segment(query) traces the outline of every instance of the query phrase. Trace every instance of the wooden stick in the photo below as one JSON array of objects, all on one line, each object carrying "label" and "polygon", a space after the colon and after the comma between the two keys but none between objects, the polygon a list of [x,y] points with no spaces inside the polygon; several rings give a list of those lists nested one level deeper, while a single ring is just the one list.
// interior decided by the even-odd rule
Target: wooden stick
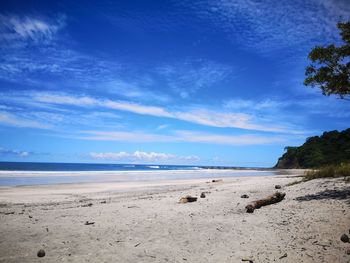
[{"label": "wooden stick", "polygon": [[275,192],[274,194],[267,197],[263,199],[257,200],[252,202],[246,206],[246,212],[249,213],[253,213],[255,209],[259,209],[260,207],[272,204],[279,202],[283,200],[286,194],[284,193],[279,192]]}]

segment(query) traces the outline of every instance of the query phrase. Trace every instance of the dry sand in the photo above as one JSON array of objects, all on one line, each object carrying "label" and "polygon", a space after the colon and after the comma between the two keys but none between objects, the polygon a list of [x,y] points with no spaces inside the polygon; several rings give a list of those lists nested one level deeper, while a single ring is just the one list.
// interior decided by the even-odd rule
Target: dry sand
[{"label": "dry sand", "polygon": [[[213,183],[206,179],[156,182],[68,184],[64,185],[12,187],[0,187],[0,262],[241,262],[245,258],[258,262],[350,262],[350,255],[345,254],[350,245],[341,241],[340,236],[345,233],[349,235],[350,221],[350,188],[341,179],[323,180],[315,180],[287,187],[286,184],[301,179],[288,176],[272,176],[268,177],[253,177],[225,178],[223,182]],[[273,193],[275,184],[283,185],[281,191],[286,192],[286,197],[282,202],[260,208],[251,214],[245,213],[245,204]],[[188,194],[199,197],[201,192],[207,192],[206,198],[199,198],[196,203],[178,204],[180,198]],[[37,258],[38,249],[45,249],[46,257]],[[242,194],[248,194],[250,199],[241,199]],[[86,221],[95,223],[90,225],[85,225]]]}]

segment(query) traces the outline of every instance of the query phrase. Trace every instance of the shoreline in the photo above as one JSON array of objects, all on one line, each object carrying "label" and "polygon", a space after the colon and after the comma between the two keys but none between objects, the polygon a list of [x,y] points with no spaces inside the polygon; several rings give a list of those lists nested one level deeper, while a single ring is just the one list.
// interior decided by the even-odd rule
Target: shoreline
[{"label": "shoreline", "polygon": [[[73,183],[49,184],[28,185],[6,186],[0,186],[0,202],[9,203],[7,202],[24,203],[30,203],[34,200],[39,203],[42,198],[46,199],[49,196],[56,196],[50,199],[52,201],[61,201],[62,199],[75,194],[86,194],[95,195],[118,192],[120,193],[125,192],[155,190],[166,187],[182,187],[180,186],[194,187],[205,186],[209,184],[213,184],[211,178],[220,179],[226,183],[241,182],[254,184],[256,182],[256,178],[263,179],[280,178],[285,179],[296,178],[296,181],[300,174],[289,175],[283,176],[277,175],[263,176],[259,175],[255,176],[240,176],[200,178],[177,179],[173,180],[169,179],[157,180],[131,181],[125,181],[95,182]],[[219,182],[214,184],[222,184]]]},{"label": "shoreline", "polygon": [[22,171],[11,172],[5,171],[0,172],[0,187],[7,186],[19,186],[42,185],[76,184],[79,183],[115,183],[138,182],[138,183],[147,182],[167,181],[176,180],[207,179],[220,177],[225,178],[272,176],[284,175],[286,174],[291,176],[302,174],[304,170],[297,169],[293,170],[271,170],[267,171],[253,170],[210,170],[169,170],[147,171],[93,171],[71,172],[67,171],[63,172],[48,171],[50,172]]}]

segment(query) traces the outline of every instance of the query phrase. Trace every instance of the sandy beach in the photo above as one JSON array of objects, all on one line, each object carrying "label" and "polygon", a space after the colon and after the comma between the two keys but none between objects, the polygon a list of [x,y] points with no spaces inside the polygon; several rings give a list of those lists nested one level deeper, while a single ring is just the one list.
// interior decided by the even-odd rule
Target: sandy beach
[{"label": "sandy beach", "polygon": [[[315,180],[289,186],[285,185],[301,179],[295,175],[224,178],[222,182],[213,183],[208,179],[180,180],[167,180],[143,182],[66,184],[11,187],[7,186],[0,187],[0,262],[240,262],[245,259],[255,262],[349,262],[350,255],[345,254],[350,245],[339,240],[343,233],[349,234],[350,224],[350,188],[342,179]],[[286,193],[285,199],[278,203],[262,207],[251,214],[245,212],[245,206],[251,201],[265,197],[275,192],[275,185],[282,185],[281,191]],[[187,194],[198,197],[197,202],[180,204],[179,199]],[[45,249],[46,257],[36,257],[39,249]],[[206,198],[198,198],[203,191]],[[248,194],[249,198],[240,198],[244,194]]]}]

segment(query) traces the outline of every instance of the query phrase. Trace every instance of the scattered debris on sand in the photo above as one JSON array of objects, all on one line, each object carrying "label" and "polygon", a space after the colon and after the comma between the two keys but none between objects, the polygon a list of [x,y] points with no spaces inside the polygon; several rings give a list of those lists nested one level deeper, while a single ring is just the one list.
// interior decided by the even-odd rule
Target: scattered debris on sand
[{"label": "scattered debris on sand", "polygon": [[179,202],[180,203],[196,202],[197,201],[197,197],[193,197],[189,195],[186,196],[181,198]]},{"label": "scattered debris on sand", "polygon": [[280,257],[278,258],[281,259],[282,259],[288,256],[288,255],[289,254],[285,253]]},{"label": "scattered debris on sand", "polygon": [[279,192],[275,192],[274,194],[267,197],[266,198],[254,201],[246,206],[246,212],[249,213],[253,213],[255,209],[259,209],[260,207],[272,204],[279,202],[283,200],[286,194],[284,193]]}]

